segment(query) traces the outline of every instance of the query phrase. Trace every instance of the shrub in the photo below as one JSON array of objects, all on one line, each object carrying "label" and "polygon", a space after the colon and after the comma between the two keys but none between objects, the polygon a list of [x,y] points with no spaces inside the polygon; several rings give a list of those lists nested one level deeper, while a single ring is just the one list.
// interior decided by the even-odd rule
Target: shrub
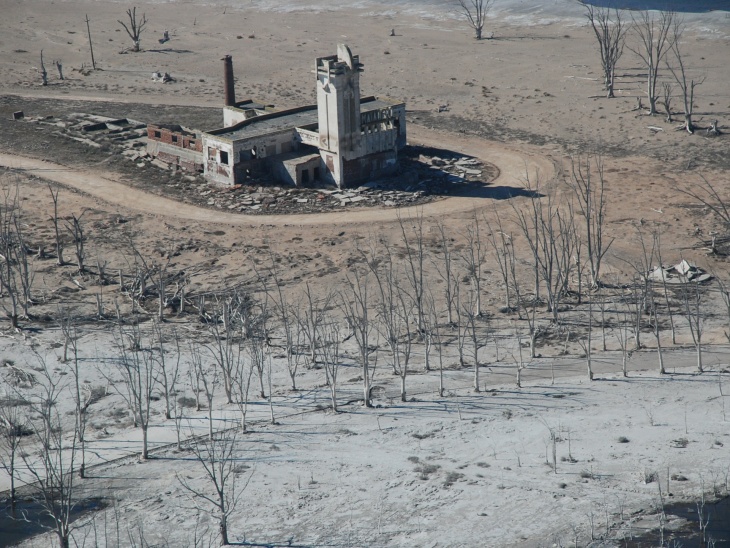
[{"label": "shrub", "polygon": [[645,469],[642,473],[642,479],[645,484],[649,484],[654,482],[658,480],[658,473],[655,471],[650,471]]},{"label": "shrub", "polygon": [[179,405],[183,408],[192,408],[196,407],[196,402],[195,398],[183,396],[180,396],[177,401]]},{"label": "shrub", "polygon": [[423,480],[427,480],[431,474],[435,473],[440,467],[440,465],[426,463],[422,463],[415,467],[415,472],[419,473],[419,478]]},{"label": "shrub", "polygon": [[449,487],[455,483],[455,482],[464,477],[464,475],[460,473],[456,472],[449,472],[446,476],[444,483],[444,486],[448,488]]}]

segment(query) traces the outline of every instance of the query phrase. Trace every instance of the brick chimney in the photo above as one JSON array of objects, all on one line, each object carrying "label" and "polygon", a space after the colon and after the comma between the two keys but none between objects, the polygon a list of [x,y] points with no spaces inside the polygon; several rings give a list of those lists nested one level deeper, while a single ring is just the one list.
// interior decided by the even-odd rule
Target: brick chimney
[{"label": "brick chimney", "polygon": [[224,79],[225,101],[225,106],[235,106],[235,92],[233,68],[231,55],[227,55],[222,59],[224,62]]}]

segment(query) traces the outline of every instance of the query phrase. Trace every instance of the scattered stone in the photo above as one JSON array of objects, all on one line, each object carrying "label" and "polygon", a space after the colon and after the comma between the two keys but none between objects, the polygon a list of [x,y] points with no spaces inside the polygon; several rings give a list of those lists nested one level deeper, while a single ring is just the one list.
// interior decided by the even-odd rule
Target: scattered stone
[{"label": "scattered stone", "polygon": [[702,269],[682,259],[678,264],[667,267],[661,266],[655,267],[647,273],[647,277],[650,281],[657,282],[664,282],[668,284],[682,284],[690,282],[703,283],[714,279]]}]

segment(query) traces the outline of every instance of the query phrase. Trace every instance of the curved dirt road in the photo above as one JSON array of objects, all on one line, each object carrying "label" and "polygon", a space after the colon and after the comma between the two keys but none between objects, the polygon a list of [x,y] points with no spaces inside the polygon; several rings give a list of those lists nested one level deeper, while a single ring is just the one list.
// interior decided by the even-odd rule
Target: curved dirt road
[{"label": "curved dirt road", "polygon": [[[184,220],[235,225],[272,225],[277,226],[290,225],[313,226],[317,225],[379,223],[393,221],[398,218],[399,210],[393,208],[348,210],[318,214],[268,215],[245,215],[207,209],[149,193],[122,183],[112,175],[103,176],[98,172],[71,168],[45,161],[6,153],[0,153],[0,166],[17,170],[76,189],[109,203],[152,215],[170,217]],[[519,188],[527,170],[532,174],[537,170],[543,175],[552,176],[555,167],[549,158],[520,152],[498,143],[472,138],[464,138],[451,135],[440,137],[438,133],[420,128],[412,128],[408,140],[428,146],[444,147],[446,140],[449,147],[467,155],[475,156],[495,165],[501,170],[498,177],[488,188],[469,196],[447,198],[420,206],[416,206],[425,217],[450,215],[455,213],[469,211],[480,205],[479,201],[491,197],[499,187]]]}]

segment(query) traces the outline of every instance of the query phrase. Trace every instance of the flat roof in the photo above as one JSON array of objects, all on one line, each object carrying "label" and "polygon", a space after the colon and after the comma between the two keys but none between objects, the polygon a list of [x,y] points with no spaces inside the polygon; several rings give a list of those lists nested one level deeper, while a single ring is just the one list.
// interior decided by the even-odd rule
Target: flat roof
[{"label": "flat roof", "polygon": [[[263,136],[269,134],[318,123],[318,116],[317,105],[308,105],[308,106],[256,116],[229,127],[205,132],[208,134],[228,140],[234,141]],[[396,103],[373,97],[366,97],[361,99],[361,113],[372,111],[394,106],[403,103]]]}]

